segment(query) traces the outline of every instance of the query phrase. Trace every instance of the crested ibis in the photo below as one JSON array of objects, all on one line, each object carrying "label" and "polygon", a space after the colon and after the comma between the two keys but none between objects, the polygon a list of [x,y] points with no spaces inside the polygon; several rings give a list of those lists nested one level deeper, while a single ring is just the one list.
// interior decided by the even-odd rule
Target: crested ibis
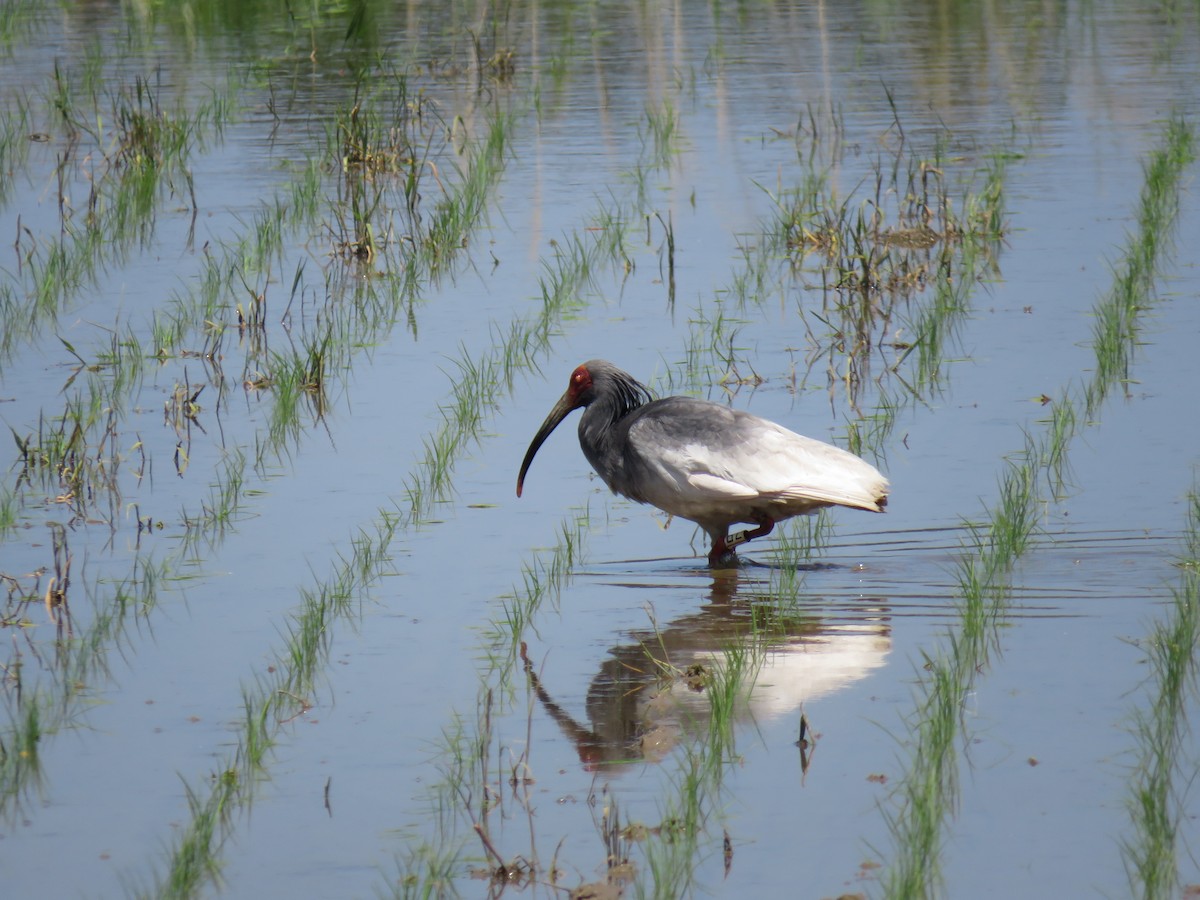
[{"label": "crested ibis", "polygon": [[[888,480],[872,466],[846,450],[795,433],[771,421],[708,401],[680,396],[654,400],[646,387],[608,361],[590,360],[573,370],[566,392],[554,406],[529,445],[518,475],[517,496],[522,494],[525,476],[539,447],[572,410],[584,408],[577,432],[584,455],[613,492],[698,524],[713,540],[708,563],[714,567],[735,563],[734,547],[746,541],[770,534],[776,522],[836,505],[882,513],[887,502]],[[755,524],[756,529],[729,534],[729,527],[736,523]]]}]

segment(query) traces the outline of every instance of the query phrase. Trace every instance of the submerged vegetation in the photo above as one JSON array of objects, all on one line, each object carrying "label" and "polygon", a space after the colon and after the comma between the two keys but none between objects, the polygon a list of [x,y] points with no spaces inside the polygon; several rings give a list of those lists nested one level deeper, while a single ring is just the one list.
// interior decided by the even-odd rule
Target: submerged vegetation
[{"label": "submerged vegetation", "polygon": [[[299,7],[255,0],[107,9],[13,1],[0,10],[0,46],[14,75],[0,90],[0,211],[12,240],[0,268],[0,416],[11,442],[0,490],[0,821],[6,878],[78,826],[106,844],[57,849],[87,865],[88,892],[181,897],[257,889],[247,870],[279,850],[265,834],[316,801],[338,838],[297,877],[382,896],[680,896],[790,891],[805,841],[870,846],[857,873],[833,857],[802,891],[825,896],[857,880],[891,898],[943,895],[956,811],[970,801],[968,697],[990,678],[1026,564],[1042,549],[1045,517],[1070,494],[1074,439],[1098,432],[1119,393],[1133,397],[1153,314],[1184,314],[1159,300],[1195,152],[1192,122],[1174,115],[1147,156],[1128,240],[1092,310],[1087,363],[1039,398],[1043,417],[980,459],[936,522],[925,522],[912,476],[932,452],[977,427],[960,392],[971,368],[1018,382],[1023,360],[990,360],[992,287],[1009,277],[1009,246],[1040,225],[1021,218],[1009,184],[1040,151],[1041,130],[1007,108],[969,125],[894,70],[856,95],[868,116],[798,75],[795,97],[770,49],[818,26],[778,9],[691,10],[618,4],[358,4]],[[788,523],[744,570],[709,574],[693,559],[661,559],[648,517],[577,477],[544,506],[507,507],[530,393],[555,383],[566,352],[659,360],[655,386],[741,404],[794,402],[801,429],[835,441],[891,471],[901,525],[847,539],[827,515]],[[1193,479],[1172,593],[1139,643],[1148,673],[1129,712],[1128,831],[1115,837],[1133,894],[1173,897],[1185,880],[1197,628],[1197,503]],[[894,636],[910,711],[868,758],[821,751],[877,711],[813,704],[883,666]],[[148,788],[95,777],[74,736],[134,764]],[[816,809],[801,790],[810,777],[862,783],[887,787]],[[989,13],[927,23],[954,36],[1009,42]],[[386,798],[386,812],[343,813],[336,784],[370,771],[346,805]],[[58,818],[77,803],[112,810],[113,832]],[[746,815],[776,793],[804,811],[782,823]],[[1041,86],[1005,64],[1013,109]],[[898,774],[859,773],[860,759],[890,759],[902,747]],[[636,558],[613,561],[623,528],[635,516]],[[308,838],[288,831],[289,872]],[[79,763],[81,797],[59,802]],[[318,771],[302,756],[330,738]],[[769,103],[738,85],[772,84]],[[968,508],[998,482],[980,515]]]}]

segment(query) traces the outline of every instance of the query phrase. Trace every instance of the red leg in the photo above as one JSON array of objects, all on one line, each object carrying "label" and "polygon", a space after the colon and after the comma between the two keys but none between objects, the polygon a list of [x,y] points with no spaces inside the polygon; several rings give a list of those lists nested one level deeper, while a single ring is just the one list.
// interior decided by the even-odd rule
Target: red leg
[{"label": "red leg", "polygon": [[773,530],[775,524],[774,520],[764,517],[758,519],[759,527],[749,532],[745,532],[743,540],[746,541],[769,535]]},{"label": "red leg", "polygon": [[715,539],[709,555],[709,563],[711,567],[716,567],[722,561],[734,556],[734,548],[738,545],[753,539],[769,535],[773,530],[775,524],[774,520],[764,516],[757,519],[759,527],[749,531],[743,531],[732,534],[727,537],[721,536]]}]

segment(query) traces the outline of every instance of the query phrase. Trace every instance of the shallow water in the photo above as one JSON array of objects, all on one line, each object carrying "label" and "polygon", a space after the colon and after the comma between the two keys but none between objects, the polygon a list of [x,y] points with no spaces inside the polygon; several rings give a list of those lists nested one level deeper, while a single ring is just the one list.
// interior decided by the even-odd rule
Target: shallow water
[{"label": "shallow water", "polygon": [[[240,896],[366,896],[396,892],[416,853],[448,834],[454,890],[473,897],[490,889],[471,873],[490,863],[470,827],[482,797],[457,793],[439,826],[450,734],[473,731],[490,688],[490,834],[504,856],[540,862],[530,893],[546,893],[551,859],[568,889],[605,875],[604,809],[651,828],[662,823],[710,726],[709,696],[660,677],[655,660],[719,670],[737,647],[760,646],[762,670],[744,686],[686,882],[654,881],[638,841],[628,849],[647,891],[743,896],[874,894],[895,850],[888,822],[912,756],[923,658],[940,653],[960,614],[955,567],[1006,466],[1050,412],[1039,400],[1090,377],[1093,308],[1133,227],[1143,163],[1173,110],[1195,126],[1199,83],[1195,9],[1173,21],[1120,6],[966,8],[752,6],[715,16],[710,7],[598,4],[557,11],[517,5],[494,39],[517,49],[513,78],[472,78],[469,32],[478,10],[413,3],[396,16],[373,8],[369,34],[435,101],[442,121],[476,139],[496,108],[514,115],[502,177],[463,253],[405,296],[402,236],[372,265],[339,257],[333,206],[289,234],[265,271],[246,264],[243,290],[226,290],[178,351],[147,361],[113,413],[120,474],[115,492],[67,502],[52,481],[25,484],[13,449],[4,487],[19,492],[18,524],[0,546],[0,570],[28,601],[6,625],[9,711],[41,684],[68,710],[37,743],[38,777],[19,780],[0,824],[0,866],[12,894],[151,894],[191,816],[186,789],[205,797],[243,737],[243,696],[280,664],[300,605],[404,497],[464,360],[484,357],[515,320],[543,309],[540,282],[576,240],[595,240],[598,209],[624,211],[627,260],[599,260],[534,366],[484,399],[485,427],[454,468],[451,494],[386,546],[390,561],[326,628],[327,656],[267,758],[250,807],[233,810],[230,840],[213,848],[222,875],[198,890]],[[1142,642],[1170,599],[1200,444],[1195,355],[1200,284],[1190,249],[1200,228],[1194,196],[1184,192],[1176,245],[1140,335],[1130,382],[1071,445],[1065,497],[1043,505],[1035,543],[1019,562],[989,666],[979,672],[960,712],[958,808],[946,823],[940,867],[946,896],[1121,894],[1131,889],[1120,847],[1130,836],[1131,717],[1147,676]],[[90,33],[105,34],[109,85],[153,72],[167,95],[192,108],[230,78],[240,112],[189,155],[197,215],[181,174],[159,191],[148,239],[116,253],[29,330],[1,362],[0,417],[23,440],[88,378],[62,340],[91,363],[127,328],[153,356],[152,321],[197,288],[206,261],[228,250],[352,101],[359,54],[339,17],[287,27],[268,4],[247,3],[241,20],[215,4],[190,23],[125,19],[130,10],[71,6],[7,48],[4,102],[33,98],[33,128],[53,136],[13,167],[0,232],[53,240],[60,223],[55,170],[68,142],[47,98],[55,61],[74,64]],[[518,502],[513,483],[527,442],[580,360],[600,356],[673,391],[692,390],[838,443],[887,399],[900,404],[873,455],[893,483],[886,517],[842,511],[786,604],[773,540],[743,548],[754,565],[714,576],[693,527],[613,497],[589,470],[566,424],[540,451]],[[933,285],[898,303],[855,396],[846,395],[846,358],[830,344],[816,259],[794,271],[775,258],[742,301],[737,283],[782,190],[796,185],[814,158],[838,198],[864,202],[880,160],[934,157],[958,199],[995,152],[1010,155],[1004,185],[1007,229],[946,350],[938,389],[907,396],[892,375]],[[273,359],[237,330],[235,306],[265,292],[270,349],[283,355],[361,305],[319,419],[303,404],[296,431],[271,443],[275,394],[242,387]],[[130,614],[85,674],[61,674],[43,595],[56,522],[70,549],[73,629],[85,635],[141,555],[168,567],[151,604]],[[514,639],[503,633],[514,594],[586,506],[575,566]],[[246,458],[239,510],[225,528],[189,526],[241,453]],[[450,150],[434,159],[443,183],[423,181],[425,216],[466,159]],[[163,416],[176,385],[187,382],[201,408],[190,423]],[[1196,884],[1193,824],[1181,820],[1178,880]],[[647,110],[676,114],[675,137],[657,158]],[[17,247],[0,262],[19,296],[32,289]],[[802,712],[816,736],[805,766],[796,745]],[[321,196],[337,192],[337,165],[326,159]],[[508,654],[525,641],[536,682]],[[70,194],[81,208],[88,180],[78,174]],[[673,290],[665,221],[674,229]]]}]

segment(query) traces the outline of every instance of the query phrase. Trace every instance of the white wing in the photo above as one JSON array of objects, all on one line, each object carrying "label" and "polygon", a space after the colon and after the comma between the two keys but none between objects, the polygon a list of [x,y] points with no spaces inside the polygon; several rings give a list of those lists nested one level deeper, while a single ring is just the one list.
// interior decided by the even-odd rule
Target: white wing
[{"label": "white wing", "polygon": [[685,516],[680,504],[688,506],[760,500],[791,504],[837,504],[878,511],[888,486],[887,480],[872,466],[847,451],[795,433],[767,420],[702,401],[675,402],[667,415],[642,417],[629,432],[642,472],[641,484],[646,501]]}]

